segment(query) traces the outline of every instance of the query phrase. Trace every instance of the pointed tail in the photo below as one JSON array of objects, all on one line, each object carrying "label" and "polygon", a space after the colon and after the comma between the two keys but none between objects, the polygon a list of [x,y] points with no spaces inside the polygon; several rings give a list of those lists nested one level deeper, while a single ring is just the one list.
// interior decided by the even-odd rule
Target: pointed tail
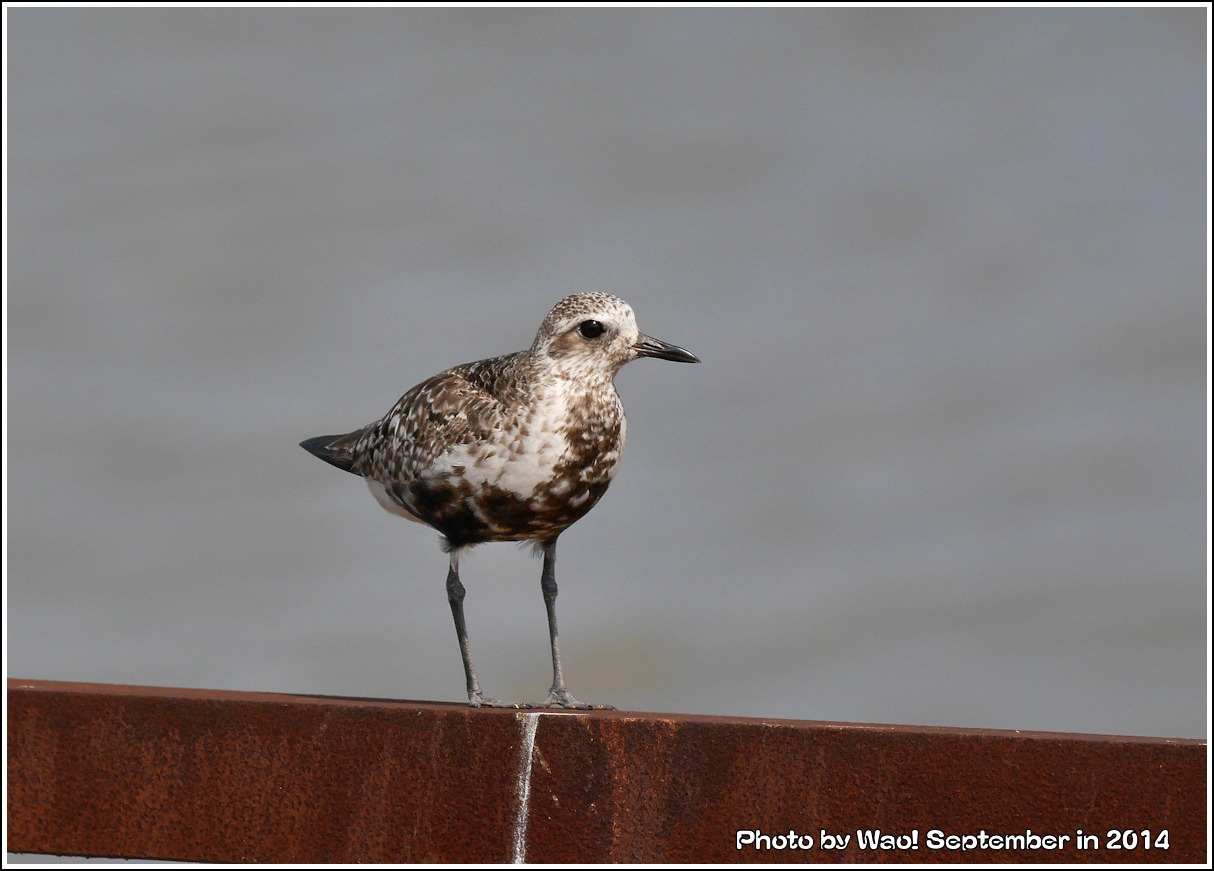
[{"label": "pointed tail", "polygon": [[353,467],[354,462],[353,449],[362,433],[362,430],[343,435],[331,435],[308,438],[299,445],[315,456],[340,469],[355,474]]}]

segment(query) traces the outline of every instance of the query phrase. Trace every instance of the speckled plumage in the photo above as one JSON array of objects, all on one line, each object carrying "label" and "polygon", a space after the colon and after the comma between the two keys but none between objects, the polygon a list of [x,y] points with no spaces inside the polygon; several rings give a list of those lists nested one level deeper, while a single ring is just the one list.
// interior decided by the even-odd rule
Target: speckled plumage
[{"label": "speckled plumage", "polygon": [[414,386],[382,419],[349,434],[308,439],[301,445],[321,459],[364,478],[384,509],[439,530],[451,555],[448,590],[461,644],[472,705],[495,703],[481,696],[471,667],[462,615],[463,588],[458,579],[458,553],[463,547],[493,541],[533,541],[545,552],[544,589],[552,637],[555,679],[548,703],[579,707],[561,681],[553,610],[555,543],[558,536],[598,502],[615,476],[626,439],[626,419],[612,380],[622,366],[643,355],[684,362],[699,362],[690,352],[640,334],[629,304],[605,293],[587,293],[565,297],[549,312],[528,350],[453,367]]}]

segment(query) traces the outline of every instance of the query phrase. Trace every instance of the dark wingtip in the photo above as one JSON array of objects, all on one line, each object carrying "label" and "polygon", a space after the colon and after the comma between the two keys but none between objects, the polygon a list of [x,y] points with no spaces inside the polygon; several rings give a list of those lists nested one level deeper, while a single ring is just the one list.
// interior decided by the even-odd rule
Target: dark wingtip
[{"label": "dark wingtip", "polygon": [[300,442],[300,446],[316,457],[344,471],[352,472],[353,458],[348,451],[335,451],[330,448],[330,444],[343,437],[339,435],[328,435],[306,439]]},{"label": "dark wingtip", "polygon": [[329,435],[310,438],[300,442],[300,446],[312,454],[319,457],[324,458],[326,451],[327,445],[338,436]]}]

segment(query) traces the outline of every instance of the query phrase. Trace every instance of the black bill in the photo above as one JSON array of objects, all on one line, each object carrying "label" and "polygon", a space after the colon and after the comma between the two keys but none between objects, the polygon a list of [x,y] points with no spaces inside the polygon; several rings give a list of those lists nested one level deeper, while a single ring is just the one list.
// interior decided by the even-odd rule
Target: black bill
[{"label": "black bill", "polygon": [[645,335],[641,334],[638,340],[633,346],[639,357],[651,357],[679,362],[696,363],[702,362],[698,357],[685,349]]}]

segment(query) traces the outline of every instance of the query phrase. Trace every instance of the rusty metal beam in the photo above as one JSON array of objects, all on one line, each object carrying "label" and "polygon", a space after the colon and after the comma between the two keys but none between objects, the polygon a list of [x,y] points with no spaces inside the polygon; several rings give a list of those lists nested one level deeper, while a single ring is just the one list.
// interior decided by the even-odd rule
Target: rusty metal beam
[{"label": "rusty metal beam", "polygon": [[[610,712],[521,712],[432,703],[8,680],[8,850],[16,852],[223,862],[319,863],[324,862],[866,862],[1199,863],[1207,861],[1206,746],[1205,741]],[[857,837],[878,830],[886,840],[863,845]]]}]

